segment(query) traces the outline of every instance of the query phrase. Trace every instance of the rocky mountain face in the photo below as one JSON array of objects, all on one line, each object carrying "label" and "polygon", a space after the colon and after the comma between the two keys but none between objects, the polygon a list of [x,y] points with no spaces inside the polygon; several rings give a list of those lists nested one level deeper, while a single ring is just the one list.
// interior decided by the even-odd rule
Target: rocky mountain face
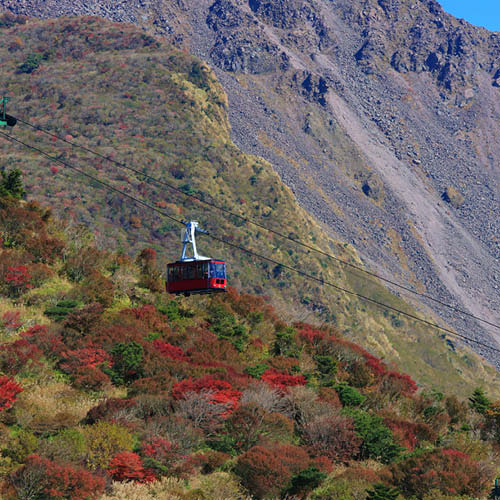
[{"label": "rocky mountain face", "polygon": [[[267,158],[304,207],[324,224],[324,229],[335,237],[353,244],[371,269],[493,322],[500,324],[500,140],[500,34],[472,26],[445,13],[436,0],[192,0],[74,1],[0,0],[1,7],[32,16],[95,15],[135,23],[162,34],[211,64],[229,96],[229,110],[233,140],[242,150]],[[427,302],[426,306],[464,333],[491,342],[500,338],[500,332]],[[496,353],[478,350],[499,366]]]}]

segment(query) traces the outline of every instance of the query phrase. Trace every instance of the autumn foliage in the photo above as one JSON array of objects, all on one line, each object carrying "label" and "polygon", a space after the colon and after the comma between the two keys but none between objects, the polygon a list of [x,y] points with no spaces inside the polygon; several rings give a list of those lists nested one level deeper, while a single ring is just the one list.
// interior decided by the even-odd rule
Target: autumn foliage
[{"label": "autumn foliage", "polygon": [[[105,484],[104,478],[91,473],[84,469],[78,469],[46,459],[37,455],[31,455],[26,459],[25,464],[10,477],[10,484],[20,496],[18,498],[50,498],[59,499],[70,498],[76,500],[96,499],[102,494]],[[32,496],[22,496],[29,494]]]},{"label": "autumn foliage", "polygon": [[269,369],[262,374],[261,379],[273,387],[285,391],[289,387],[306,384],[306,379],[301,375],[296,376],[290,375],[284,373],[280,373],[273,369]]},{"label": "autumn foliage", "polygon": [[17,395],[23,391],[23,388],[16,382],[11,378],[3,375],[0,379],[0,411],[1,411],[7,408],[10,408],[17,398]]},{"label": "autumn foliage", "polygon": [[225,381],[216,379],[210,375],[195,379],[189,378],[174,385],[172,389],[172,395],[174,399],[183,399],[190,393],[197,393],[204,392],[209,394],[209,398],[211,402],[224,405],[226,408],[224,414],[228,415],[235,409],[241,396],[241,392],[233,389],[230,383]]},{"label": "autumn foliage", "polygon": [[156,478],[152,472],[144,468],[142,461],[139,455],[135,453],[126,451],[117,454],[111,461],[108,468],[108,473],[114,480],[121,481],[134,481],[142,483],[154,481]]},{"label": "autumn foliage", "polygon": [[276,450],[270,449],[260,446],[256,446],[239,457],[235,471],[240,477],[243,485],[257,498],[262,498],[267,495],[275,495],[286,486],[291,476],[291,472],[289,471],[281,460]]},{"label": "autumn foliage", "polygon": [[11,375],[15,375],[25,367],[29,363],[36,364],[43,353],[36,345],[32,344],[24,338],[11,342],[0,345],[0,369],[5,373]]},{"label": "autumn foliage", "polygon": [[453,449],[437,449],[416,454],[398,463],[392,467],[394,482],[403,493],[420,497],[432,490],[436,490],[448,495],[467,495],[475,497],[482,496],[487,490],[493,476],[485,474],[480,463],[471,459],[467,454]]}]

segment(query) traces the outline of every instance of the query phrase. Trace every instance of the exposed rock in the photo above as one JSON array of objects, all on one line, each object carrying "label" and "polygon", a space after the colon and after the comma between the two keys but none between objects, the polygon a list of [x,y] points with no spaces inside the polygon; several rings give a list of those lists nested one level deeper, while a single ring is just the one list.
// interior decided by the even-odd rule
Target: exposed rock
[{"label": "exposed rock", "polygon": [[322,76],[313,74],[309,72],[303,72],[297,73],[293,76],[293,81],[300,90],[303,95],[311,101],[316,102],[324,106],[326,105],[326,95],[329,89],[328,83]]},{"label": "exposed rock", "polygon": [[283,29],[292,29],[305,22],[307,16],[310,10],[306,4],[305,0],[287,0],[283,1],[267,0],[249,0],[249,5],[251,9],[259,18],[275,27]]},{"label": "exposed rock", "polygon": [[465,200],[464,196],[456,189],[452,186],[448,186],[442,194],[441,197],[444,201],[450,204],[455,208],[458,209],[464,204]]},{"label": "exposed rock", "polygon": [[383,183],[378,176],[372,173],[365,177],[362,183],[361,188],[363,193],[368,197],[373,199],[377,201],[381,200],[383,196]]},{"label": "exposed rock", "polygon": [[209,14],[207,18],[207,25],[215,31],[219,31],[222,29],[229,29],[236,28],[242,25],[245,17],[243,12],[229,0],[218,0],[209,8]]},{"label": "exposed rock", "polygon": [[382,62],[386,55],[387,50],[385,42],[381,34],[377,34],[373,33],[364,43],[357,53],[355,55],[355,59],[363,70],[368,74],[373,74],[378,72]]},{"label": "exposed rock", "polygon": [[260,43],[255,43],[253,39],[244,37],[237,36],[233,37],[224,35],[219,38],[215,44],[211,52],[211,56],[214,62],[221,68],[227,71],[251,74],[260,74],[273,72],[279,67],[287,68],[287,57],[285,53],[280,52],[277,46],[264,39]]}]

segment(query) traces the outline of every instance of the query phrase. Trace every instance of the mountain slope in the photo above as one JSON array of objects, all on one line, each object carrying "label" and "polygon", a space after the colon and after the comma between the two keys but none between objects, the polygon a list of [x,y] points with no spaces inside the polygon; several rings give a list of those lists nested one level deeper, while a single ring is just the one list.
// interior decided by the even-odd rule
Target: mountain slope
[{"label": "mountain slope", "polygon": [[333,325],[314,326],[304,323],[287,324],[263,298],[229,289],[227,294],[172,299],[161,289],[155,251],[147,248],[134,259],[97,248],[95,237],[87,230],[76,231],[35,202],[23,202],[19,171],[10,171],[10,177],[0,180],[0,233],[3,239],[0,254],[0,490],[3,500],[56,499],[225,500],[296,498],[323,500],[344,497],[365,499],[373,488],[385,498],[477,500],[488,498],[499,464],[500,401],[489,400],[490,391],[475,389],[466,401],[422,386],[341,335]]},{"label": "mountain slope", "polygon": [[[90,13],[133,22],[168,35],[171,40],[210,62],[229,96],[233,140],[244,150],[268,159],[305,208],[323,223],[335,237],[352,243],[369,266],[498,324],[500,307],[498,290],[499,264],[499,129],[499,35],[448,16],[435,0],[398,1],[254,0],[191,0],[114,3],[95,0],[86,3],[29,1],[22,3],[3,0],[0,4],[14,11],[43,16]],[[439,309],[438,315],[479,337],[498,336],[498,330],[488,331]]]},{"label": "mountain slope", "polygon": [[[128,25],[113,24],[94,18],[33,21],[4,29],[1,34],[7,42],[0,51],[3,69],[0,82],[16,98],[9,102],[16,115],[176,185],[183,190],[214,201],[239,214],[331,252],[348,262],[360,263],[350,245],[335,243],[301,207],[266,161],[242,153],[231,143],[226,113],[227,102],[224,93],[211,72],[196,59]],[[201,240],[201,252],[228,259],[232,284],[268,297],[287,316],[336,321],[338,328],[352,339],[364,340],[373,351],[407,369],[420,382],[469,394],[479,379],[493,383],[499,378],[490,366],[459,344],[414,321],[363,302],[353,296],[306,280],[278,266],[261,262],[216,243]],[[10,166],[22,168],[31,197],[49,203],[71,220],[95,228],[102,246],[132,253],[151,245],[160,251],[162,264],[179,256],[178,226],[110,192],[56,163],[2,139],[1,147]],[[300,248],[215,211],[208,211],[193,200],[145,182],[140,174],[133,174],[19,124],[11,135],[82,167],[116,187],[147,200],[178,218],[196,218],[214,234],[321,278],[408,312],[415,313],[409,306],[374,281]],[[38,66],[31,74],[24,69],[33,53]]]}]

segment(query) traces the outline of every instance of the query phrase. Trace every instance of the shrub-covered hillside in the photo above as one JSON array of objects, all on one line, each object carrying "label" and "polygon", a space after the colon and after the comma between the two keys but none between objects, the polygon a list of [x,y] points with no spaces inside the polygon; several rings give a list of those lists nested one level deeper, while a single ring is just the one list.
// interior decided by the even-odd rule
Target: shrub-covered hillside
[{"label": "shrub-covered hillside", "polygon": [[153,248],[143,249],[135,259],[98,249],[91,234],[80,226],[61,224],[37,203],[20,201],[23,191],[16,171],[2,177],[0,207],[0,451],[1,496],[6,499],[149,499],[178,500],[274,498],[303,499],[456,499],[486,498],[499,471],[500,443],[500,402],[492,402],[481,388],[465,400],[417,386],[416,381],[347,339],[332,325],[317,327],[303,323],[287,324],[264,299],[231,289],[227,294],[211,297],[175,298],[165,295]]},{"label": "shrub-covered hillside", "polygon": [[[196,195],[314,246],[329,251],[346,261],[359,263],[352,247],[332,241],[317,223],[299,207],[291,192],[283,184],[266,161],[241,153],[231,142],[226,112],[227,98],[211,71],[196,59],[130,25],[107,22],[94,17],[40,21],[5,14],[0,23],[0,65],[0,88],[7,89],[11,114],[177,186],[185,192]],[[355,297],[304,279],[280,266],[257,260],[211,240],[200,240],[200,253],[228,260],[231,283],[239,289],[259,295],[293,318],[334,322],[341,333],[363,343],[380,356],[405,366],[412,376],[441,390],[455,390],[465,397],[483,379],[499,395],[499,374],[467,349],[412,320],[362,302]],[[51,207],[73,224],[84,224],[95,233],[98,246],[134,256],[145,247],[156,248],[160,267],[180,255],[179,226],[94,183],[58,163],[1,138],[0,149],[6,165],[21,168],[31,198]],[[77,166],[135,196],[139,196],[177,218],[193,218],[217,236],[252,249],[274,259],[406,311],[413,309],[378,283],[327,259],[216,210],[208,210],[205,206],[167,188],[146,182],[143,177],[19,123],[11,132],[13,136]]]}]

